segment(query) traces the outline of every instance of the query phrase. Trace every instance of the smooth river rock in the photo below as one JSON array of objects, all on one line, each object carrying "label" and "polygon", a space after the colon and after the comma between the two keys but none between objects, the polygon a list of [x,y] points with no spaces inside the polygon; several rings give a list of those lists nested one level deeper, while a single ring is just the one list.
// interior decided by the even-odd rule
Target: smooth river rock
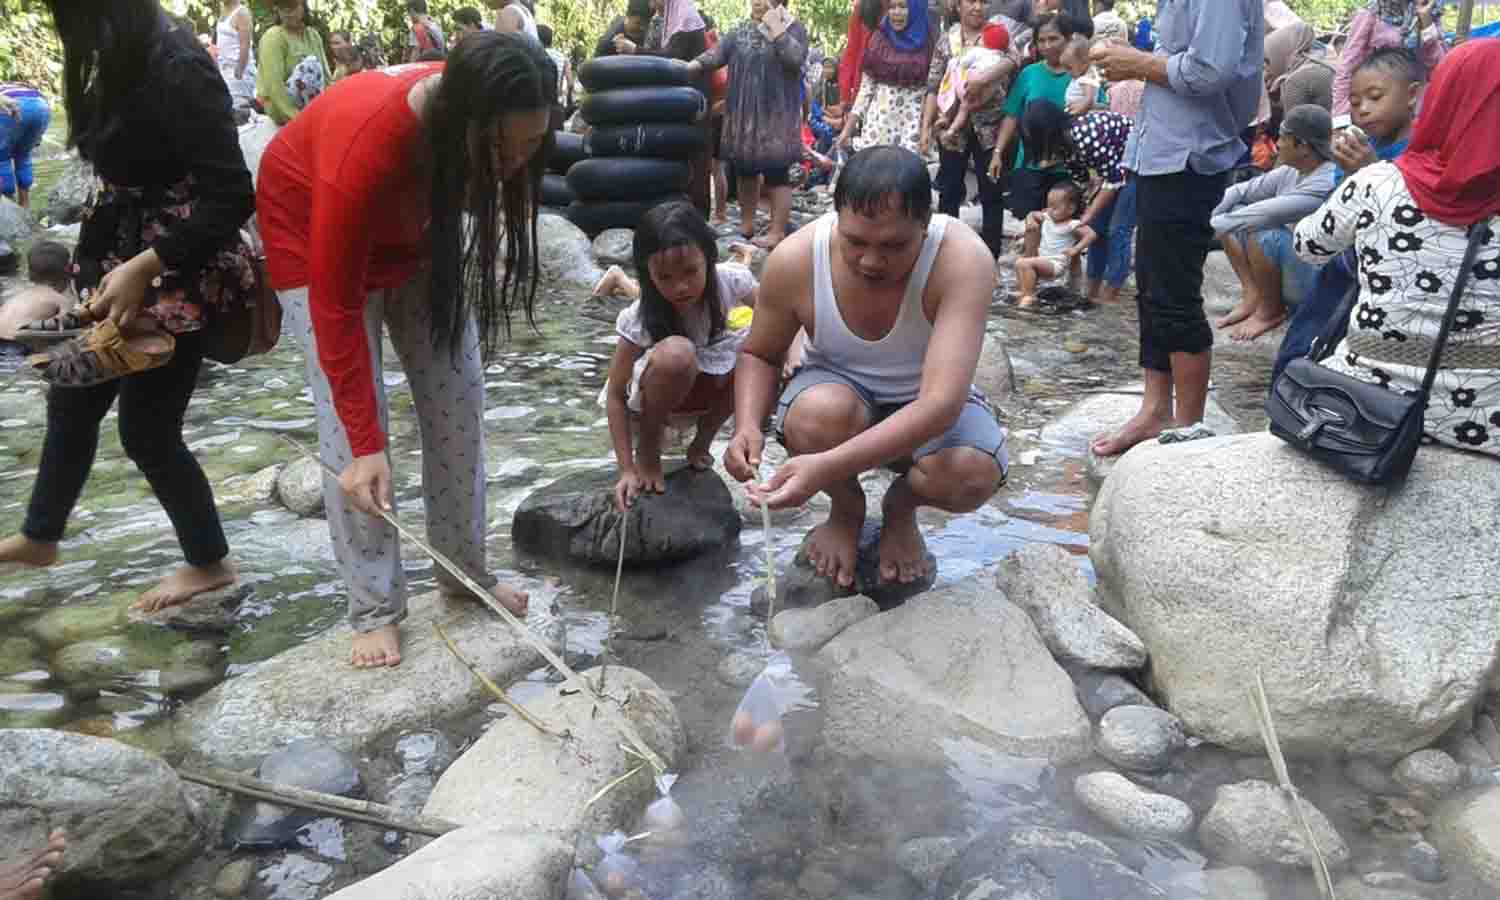
[{"label": "smooth river rock", "polygon": [[[360,775],[352,760],[328,744],[306,739],[296,741],[268,755],[255,772],[258,778],[272,783],[340,796],[356,796],[362,786]],[[241,797],[225,831],[225,841],[232,846],[263,848],[289,845],[301,827],[316,818],[319,814]]]},{"label": "smooth river rock", "polygon": [[8,197],[0,197],[0,240],[18,249],[25,245],[35,227],[35,219],[29,211],[21,207]]},{"label": "smooth river rock", "polygon": [[163,759],[114,740],[57,731],[0,729],[0,844],[9,860],[25,848],[42,846],[50,829],[65,828],[69,843],[56,883],[81,891],[73,896],[113,896],[104,886],[159,879],[199,853],[206,839],[179,778]]},{"label": "smooth river rock", "polygon": [[[1230,865],[1258,866],[1271,865],[1312,869],[1315,859],[1286,794],[1269,782],[1249,780],[1220,787],[1214,805],[1199,826],[1198,835],[1201,844],[1210,857]],[[1338,869],[1349,861],[1350,851],[1343,838],[1322,813],[1303,796],[1302,806],[1318,847],[1330,868]]]},{"label": "smooth river rock", "polygon": [[1272,900],[1259,873],[1242,865],[1185,873],[1172,879],[1167,885],[1174,900],[1261,900]]},{"label": "smooth river rock", "polygon": [[1085,834],[1042,827],[1026,827],[981,837],[970,844],[940,880],[938,896],[947,900],[1112,900],[1166,900],[1168,894],[1132,870],[1109,846]]},{"label": "smooth river rock", "polygon": [[1493,891],[1500,892],[1500,786],[1465,793],[1449,800],[1438,813],[1430,836],[1450,868],[1463,870]]},{"label": "smooth river rock", "polygon": [[[503,688],[543,664],[539,651],[513,634],[491,611],[475,602],[442,600],[436,592],[411,599],[408,618],[402,625],[402,661],[399,668],[356,670],[348,662],[352,633],[347,625],[338,625],[318,637],[275,656],[191,702],[178,714],[175,727],[178,741],[190,754],[229,768],[250,768],[267,754],[299,738],[318,738],[347,753],[356,753],[380,734],[406,730],[483,707],[493,699],[479,682],[450,652],[433,630],[440,622],[466,658]],[[551,602],[533,589],[527,627],[554,648],[560,644],[561,624],[550,611]]]},{"label": "smooth river rock", "polygon": [[459,828],[373,876],[329,895],[325,900],[538,900],[561,897],[565,879],[572,864],[574,849],[571,843],[549,835],[529,834],[506,823]]},{"label": "smooth river rock", "polygon": [[[685,466],[668,473],[666,494],[639,496],[625,516],[625,560],[630,566],[684,561],[726,546],[738,537],[742,522],[727,487],[713,471],[697,471]],[[614,507],[612,491],[619,475],[612,467],[569,474],[532,492],[521,503],[514,516],[512,534],[516,545],[532,553],[565,557],[593,565],[615,565],[619,554],[621,517]]]},{"label": "smooth river rock", "polygon": [[601,232],[593,239],[591,247],[595,260],[603,266],[618,265],[623,267],[633,265],[634,230],[626,228],[611,228]]},{"label": "smooth river rock", "polygon": [[325,507],[324,494],[325,472],[317,460],[305,457],[298,457],[281,468],[276,476],[275,487],[275,496],[287,509],[301,517],[317,517],[323,515]]},{"label": "smooth river rock", "polygon": [[1076,698],[1071,680],[1051,657],[1027,615],[995,589],[990,576],[976,576],[911,599],[902,606],[851,626],[821,650],[817,658],[826,676],[820,702],[825,713],[824,738],[829,749],[848,756],[870,755],[894,763],[946,760],[937,739],[965,737],[1003,753],[1047,759],[1059,763],[1079,761],[1091,753],[1090,725]]},{"label": "smooth river rock", "polygon": [[1390,489],[1358,486],[1264,432],[1170,446],[1142,445],[1126,455],[1091,509],[1091,549],[1102,604],[1141,637],[1150,651],[1155,693],[1197,736],[1244,753],[1264,750],[1245,690],[1261,670],[1282,747],[1289,755],[1334,753],[1394,760],[1432,743],[1480,699],[1500,655],[1500,560],[1490,547],[1500,530],[1500,485],[1487,458],[1436,447],[1423,447],[1405,484]]},{"label": "smooth river rock", "polygon": [[787,650],[816,651],[850,626],[878,613],[879,609],[874,601],[865,596],[851,596],[833,599],[813,609],[788,609],[778,613],[770,623],[770,639],[773,646]]},{"label": "smooth river rock", "polygon": [[53,226],[72,224],[81,220],[93,186],[95,174],[91,164],[75,156],[70,158],[64,167],[62,173],[54,184],[48,200],[47,215]]},{"label": "smooth river rock", "polygon": [[1145,790],[1116,772],[1102,771],[1077,776],[1074,783],[1075,795],[1088,810],[1111,827],[1126,835],[1146,840],[1172,840],[1181,838],[1191,832],[1195,823],[1194,814],[1187,804],[1175,798]]},{"label": "smooth river rock", "polygon": [[1186,746],[1187,735],[1180,720],[1163,710],[1148,706],[1118,706],[1105,713],[1100,720],[1096,738],[1097,748],[1102,756],[1121,768],[1134,772],[1162,772],[1168,768],[1174,755]]},{"label": "smooth river rock", "polygon": [[1010,600],[1028,613],[1047,646],[1059,662],[1104,670],[1132,670],[1141,668],[1148,658],[1145,646],[1135,634],[1097,606],[1093,599],[1093,590],[1076,557],[1055,544],[1029,543],[1012,553],[999,567],[996,585]]},{"label": "smooth river rock", "polygon": [[603,273],[593,259],[592,243],[585,232],[563,216],[552,213],[542,213],[538,218],[536,230],[540,258],[536,261],[544,284],[552,288],[592,288]]},{"label": "smooth river rock", "polygon": [[1465,774],[1464,768],[1448,754],[1438,749],[1426,749],[1411,754],[1400,761],[1392,772],[1393,779],[1409,792],[1424,800],[1440,800],[1463,786]]}]

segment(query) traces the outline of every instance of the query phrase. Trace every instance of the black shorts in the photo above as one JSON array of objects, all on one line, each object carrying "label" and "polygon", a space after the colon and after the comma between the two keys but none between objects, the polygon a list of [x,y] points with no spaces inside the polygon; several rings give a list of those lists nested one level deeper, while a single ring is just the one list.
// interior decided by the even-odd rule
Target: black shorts
[{"label": "black shorts", "polygon": [[1023,220],[1032,212],[1044,209],[1047,203],[1047,195],[1056,184],[1067,180],[1069,176],[1064,172],[1053,170],[1043,170],[1023,168],[1011,170],[1008,174],[1008,195],[1006,207],[1016,219]]},{"label": "black shorts", "polygon": [[1137,272],[1141,367],[1154,371],[1170,371],[1171,353],[1199,353],[1209,350],[1215,341],[1203,309],[1202,283],[1205,259],[1216,243],[1210,219],[1225,190],[1228,174],[1202,175],[1188,171],[1173,174],[1137,177]]},{"label": "black shorts", "polygon": [[745,178],[762,177],[766,188],[786,187],[790,185],[790,171],[792,164],[755,167],[745,167],[739,164],[730,162],[730,177],[735,178]]}]

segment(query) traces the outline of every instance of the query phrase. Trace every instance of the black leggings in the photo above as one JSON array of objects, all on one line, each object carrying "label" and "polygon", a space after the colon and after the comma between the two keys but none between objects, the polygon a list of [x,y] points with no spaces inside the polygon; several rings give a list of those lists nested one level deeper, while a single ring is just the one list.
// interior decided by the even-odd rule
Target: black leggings
[{"label": "black leggings", "polygon": [[936,182],[940,198],[939,211],[946,215],[957,217],[967,194],[966,174],[972,169],[977,177],[982,215],[981,235],[992,255],[997,256],[1004,252],[1003,209],[1004,182],[991,179],[988,172],[992,151],[981,144],[971,126],[966,131],[964,138],[965,143],[963,151],[952,151],[940,147],[940,164]]},{"label": "black leggings", "polygon": [[48,391],[47,427],[39,468],[22,531],[32,541],[58,542],[90,472],[96,454],[101,420],[119,396],[118,428],[122,447],[144,476],[170,518],[187,563],[202,567],[225,559],[228,549],[209,482],[181,436],[184,414],[195,387],[203,357],[200,337],[191,334],[178,336],[172,361],[159,368],[88,388],[55,388]]}]

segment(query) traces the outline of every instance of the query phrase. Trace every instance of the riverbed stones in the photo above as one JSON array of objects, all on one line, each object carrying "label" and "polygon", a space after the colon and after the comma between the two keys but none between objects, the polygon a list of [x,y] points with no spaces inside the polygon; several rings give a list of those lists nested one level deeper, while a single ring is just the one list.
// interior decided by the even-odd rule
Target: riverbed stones
[{"label": "riverbed stones", "polygon": [[276,478],[275,493],[277,498],[288,510],[304,518],[321,516],[324,512],[324,484],[325,472],[317,460],[305,457],[299,457],[281,468]]},{"label": "riverbed stones", "polygon": [[371,877],[329,895],[327,900],[517,900],[560,897],[574,856],[573,844],[546,834],[527,834],[506,822],[457,829]]},{"label": "riverbed stones", "polygon": [[1101,771],[1078,776],[1074,782],[1075,795],[1088,810],[1111,827],[1125,835],[1145,840],[1171,840],[1180,838],[1191,832],[1195,823],[1194,814],[1187,804],[1175,798],[1145,790],[1117,772]]},{"label": "riverbed stones", "polygon": [[984,836],[971,843],[940,880],[938,896],[951,900],[997,900],[1001,898],[1107,898],[1111,900],[1165,900],[1167,894],[1127,866],[1108,845],[1081,833],[1042,827],[1026,827]]},{"label": "riverbed stones", "polygon": [[[1086,473],[1092,487],[1098,488],[1113,470],[1122,456],[1097,457],[1089,447],[1094,437],[1117,430],[1137,413],[1141,405],[1143,385],[1135,382],[1108,393],[1099,393],[1084,398],[1071,406],[1042,431],[1044,441],[1071,454],[1086,457]],[[1204,423],[1218,435],[1237,434],[1240,430],[1237,423],[1218,401],[1215,393],[1210,392],[1206,401]],[[1141,446],[1156,445],[1153,440]]]},{"label": "riverbed stones", "polygon": [[[625,515],[625,562],[634,566],[683,561],[726,546],[738,537],[742,522],[726,486],[715,473],[684,466],[668,473],[666,494],[641,494]],[[621,517],[615,508],[612,492],[619,474],[612,468],[572,473],[532,492],[521,503],[514,516],[512,531],[514,543],[530,552],[550,556],[561,556],[592,565],[614,566],[619,556]]]},{"label": "riverbed stones", "polygon": [[1440,800],[1463,786],[1465,769],[1447,753],[1436,749],[1426,749],[1410,754],[1398,763],[1392,773],[1393,779],[1408,792],[1422,799],[1429,800]]},{"label": "riverbed stones", "polygon": [[539,257],[537,261],[544,283],[553,288],[592,288],[603,273],[594,261],[592,243],[585,232],[564,217],[553,213],[541,213],[536,224]]},{"label": "riverbed stones", "polygon": [[201,851],[205,839],[177,774],[161,758],[117,741],[57,731],[0,729],[0,846],[15,849],[42,845],[50,829],[66,829],[69,844],[56,883],[79,890],[160,878]]},{"label": "riverbed stones", "polygon": [[212,888],[215,895],[222,898],[234,898],[243,895],[248,888],[255,872],[255,860],[246,858],[231,861],[223,867],[215,877]]},{"label": "riverbed stones", "polygon": [[1425,840],[1420,840],[1412,843],[1406,850],[1405,856],[1406,870],[1416,880],[1427,883],[1439,883],[1446,880],[1447,874],[1440,851],[1431,843]]},{"label": "riverbed stones", "polygon": [[[1311,869],[1314,865],[1314,857],[1288,796],[1273,784],[1256,779],[1220,787],[1213,806],[1199,826],[1198,837],[1205,851],[1215,860],[1232,865],[1259,866],[1270,865]],[[1349,861],[1350,851],[1343,838],[1323,813],[1304,797],[1302,807],[1318,847],[1330,868],[1337,870]]]},{"label": "riverbed stones", "polygon": [[1197,900],[1272,900],[1259,874],[1249,868],[1241,866],[1232,866],[1185,873],[1174,878],[1167,885],[1171,896],[1175,898],[1180,896]]},{"label": "riverbed stones", "polygon": [[1334,753],[1380,758],[1387,764],[1438,739],[1481,695],[1500,654],[1500,559],[1490,552],[1487,536],[1500,533],[1500,486],[1484,457],[1424,446],[1406,483],[1396,490],[1358,486],[1265,433],[1166,445],[1142,445],[1126,455],[1091,509],[1091,554],[1099,580],[1101,603],[1141,637],[1151,652],[1155,692],[1196,736],[1242,752],[1260,753],[1263,744],[1245,691],[1257,670],[1262,672],[1281,744],[1290,755]]},{"label": "riverbed stones", "polygon": [[813,609],[788,609],[778,613],[770,624],[770,639],[773,646],[786,650],[813,652],[820,648],[850,626],[878,613],[879,609],[873,600],[862,596],[836,598]]},{"label": "riverbed stones", "polygon": [[[865,522],[858,541],[855,573],[852,586],[841,586],[831,578],[817,573],[808,555],[810,536],[804,539],[793,559],[778,575],[777,609],[819,606],[835,598],[861,594],[873,600],[880,609],[890,609],[930,589],[936,582],[938,573],[936,556],[929,551],[926,556],[926,574],[910,583],[888,582],[879,577],[879,544],[882,526],[880,521],[872,519]],[[752,591],[750,606],[753,614],[764,616],[770,607],[763,584]]]},{"label": "riverbed stones", "polygon": [[69,158],[53,187],[48,199],[47,216],[52,225],[70,225],[81,220],[92,190],[95,174],[91,163],[74,156]]},{"label": "riverbed stones", "polygon": [[1429,836],[1451,868],[1462,870],[1478,880],[1483,885],[1495,891],[1500,891],[1500,787],[1489,787],[1467,792],[1448,800],[1439,811]]},{"label": "riverbed stones", "polygon": [[1107,760],[1128,771],[1151,773],[1165,771],[1170,765],[1174,755],[1186,747],[1187,735],[1181,721],[1164,710],[1146,706],[1119,706],[1108,711],[1101,717],[1096,737],[1097,749]]},{"label": "riverbed stones", "polygon": [[[527,833],[559,837],[570,844],[581,829],[594,836],[628,826],[656,795],[649,766],[589,804],[599,791],[639,765],[639,761],[619,748],[627,740],[611,718],[598,711],[588,693],[560,685],[526,704],[529,713],[554,731],[569,733],[572,739],[561,745],[517,716],[508,716],[496,723],[445,771],[423,810],[424,814],[467,825],[481,825],[502,816],[506,824]],[[686,747],[686,736],[674,706],[664,691],[648,677],[632,669],[611,665],[604,676],[604,697],[670,769]],[[598,690],[602,669],[593,669],[581,674]]]},{"label": "riverbed stones", "polygon": [[630,266],[633,262],[634,230],[626,228],[613,228],[602,231],[593,239],[591,247],[595,261],[604,266],[616,265],[621,266]]},{"label": "riverbed stones", "polygon": [[[305,739],[295,741],[269,754],[257,769],[256,776],[267,782],[340,796],[355,796],[362,786],[359,773],[352,760],[334,747],[316,740]],[[261,801],[241,800],[225,829],[225,842],[232,846],[265,848],[290,845],[299,829],[318,816],[313,813]]]},{"label": "riverbed stones", "polygon": [[830,751],[850,756],[872,755],[887,762],[933,761],[946,764],[938,738],[967,738],[1002,753],[1043,758],[1059,763],[1078,761],[1090,753],[1090,727],[1069,680],[1043,644],[1028,616],[996,590],[990,577],[976,576],[919,596],[897,608],[852,625],[822,649],[816,657],[825,673],[822,706],[825,712],[824,739]]},{"label": "riverbed stones", "polygon": [[999,566],[996,585],[1010,600],[1028,613],[1048,648],[1059,662],[1103,670],[1134,670],[1143,666],[1147,658],[1146,648],[1138,637],[1093,602],[1093,590],[1076,557],[1055,544],[1030,543],[1015,551]]},{"label": "riverbed stones", "polygon": [[1097,720],[1110,710],[1120,706],[1153,706],[1151,699],[1136,685],[1119,674],[1083,670],[1073,672],[1077,694],[1085,710],[1091,719]]},{"label": "riverbed stones", "polygon": [[[445,601],[435,592],[411,599],[408,618],[402,625],[402,663],[394,669],[355,670],[348,663],[352,631],[342,624],[241,674],[187,705],[174,722],[178,740],[191,754],[228,768],[250,768],[267,754],[299,738],[316,737],[347,753],[356,753],[378,735],[424,726],[430,722],[481,708],[492,698],[474,676],[451,654],[433,629],[440,622],[461,653],[491,680],[504,687],[542,664],[541,654],[500,623],[488,609],[470,601]],[[560,624],[549,610],[550,604],[533,590],[527,629],[554,648],[560,642]]]},{"label": "riverbed stones", "polygon": [[129,687],[158,688],[168,693],[185,693],[210,686],[222,676],[225,655],[216,640],[190,640],[177,633],[153,633],[143,628],[124,634],[107,636],[80,641],[63,648],[53,655],[50,669],[54,677],[76,692],[96,692],[103,689]]},{"label": "riverbed stones", "polygon": [[30,237],[35,227],[34,219],[29,211],[21,207],[8,197],[0,197],[0,240],[18,248],[24,245]]}]

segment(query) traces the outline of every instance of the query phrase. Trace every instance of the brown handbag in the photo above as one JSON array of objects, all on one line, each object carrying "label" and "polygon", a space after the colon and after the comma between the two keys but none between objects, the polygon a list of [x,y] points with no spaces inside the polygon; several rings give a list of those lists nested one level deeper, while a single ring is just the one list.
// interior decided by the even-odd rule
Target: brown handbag
[{"label": "brown handbag", "polygon": [[203,335],[205,356],[220,363],[233,364],[249,356],[264,354],[274,348],[281,334],[282,308],[268,276],[265,257],[256,240],[248,243],[253,252],[252,258],[256,284],[244,301],[216,311]]}]

